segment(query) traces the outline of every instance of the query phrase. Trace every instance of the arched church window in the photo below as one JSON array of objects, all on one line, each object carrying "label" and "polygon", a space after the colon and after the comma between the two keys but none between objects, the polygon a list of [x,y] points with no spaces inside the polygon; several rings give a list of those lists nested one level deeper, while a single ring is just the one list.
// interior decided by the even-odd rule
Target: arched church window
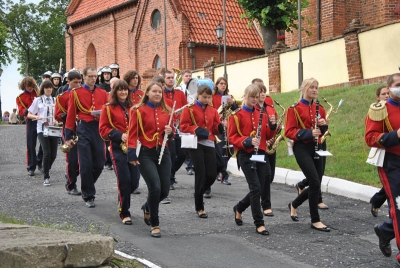
[{"label": "arched church window", "polygon": [[96,67],[96,50],[93,44],[92,43],[88,46],[86,54],[86,66],[89,66]]},{"label": "arched church window", "polygon": [[159,26],[161,22],[161,15],[160,11],[156,9],[156,10],[153,11],[151,18],[151,25],[153,29],[157,29]]},{"label": "arched church window", "polygon": [[157,71],[157,69],[161,69],[162,68],[162,64],[161,60],[159,56],[156,56],[154,63],[154,67]]}]

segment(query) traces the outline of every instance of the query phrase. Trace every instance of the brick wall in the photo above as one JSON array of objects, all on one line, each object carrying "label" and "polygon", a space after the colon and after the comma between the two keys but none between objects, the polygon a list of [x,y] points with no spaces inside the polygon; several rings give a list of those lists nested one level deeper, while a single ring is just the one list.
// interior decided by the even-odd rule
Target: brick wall
[{"label": "brick wall", "polygon": [[[378,25],[389,21],[398,19],[400,15],[393,14],[398,0],[320,0],[321,4],[321,30],[321,40],[325,40],[342,35],[345,28],[354,19],[358,19],[367,25]],[[305,32],[302,33],[302,37],[303,45],[307,45],[312,44],[318,41],[317,14],[317,4],[318,0],[309,0],[309,7],[302,11],[302,15],[312,20],[312,25],[308,25],[307,21],[303,21],[302,24],[303,28],[312,32],[312,36],[307,36]],[[291,33],[285,33],[285,44],[290,47],[296,47],[298,44],[298,33],[296,29]]]}]

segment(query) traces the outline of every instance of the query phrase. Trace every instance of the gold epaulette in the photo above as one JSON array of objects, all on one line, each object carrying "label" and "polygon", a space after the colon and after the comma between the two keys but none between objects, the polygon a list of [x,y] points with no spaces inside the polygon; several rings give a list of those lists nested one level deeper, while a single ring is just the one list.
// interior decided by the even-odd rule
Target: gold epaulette
[{"label": "gold epaulette", "polygon": [[298,102],[294,102],[294,104],[289,107],[292,108],[293,108],[298,105]]},{"label": "gold epaulette", "polygon": [[381,101],[378,103],[372,103],[370,106],[368,113],[369,118],[374,121],[381,121],[385,119],[388,115],[387,109],[385,104],[387,103],[385,101]]}]

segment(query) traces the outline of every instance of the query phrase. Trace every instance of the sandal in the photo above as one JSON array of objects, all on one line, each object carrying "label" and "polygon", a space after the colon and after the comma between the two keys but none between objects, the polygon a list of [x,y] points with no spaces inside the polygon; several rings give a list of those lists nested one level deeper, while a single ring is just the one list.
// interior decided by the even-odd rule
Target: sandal
[{"label": "sandal", "polygon": [[150,218],[150,214],[146,209],[144,205],[141,208],[143,212],[144,216],[144,220],[145,224],[149,226],[151,225]]},{"label": "sandal", "polygon": [[130,217],[125,217],[122,221],[123,224],[128,225],[132,225],[132,221]]},{"label": "sandal", "polygon": [[197,213],[199,218],[208,218],[208,217],[207,213],[203,210],[199,210]]},{"label": "sandal", "polygon": [[160,238],[161,236],[161,234],[159,226],[153,226],[155,227],[151,227],[151,236],[156,238]]}]

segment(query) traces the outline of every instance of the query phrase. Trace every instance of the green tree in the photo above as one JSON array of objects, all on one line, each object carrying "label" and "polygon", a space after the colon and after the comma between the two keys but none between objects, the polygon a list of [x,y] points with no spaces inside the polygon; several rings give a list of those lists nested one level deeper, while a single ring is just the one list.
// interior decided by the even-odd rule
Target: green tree
[{"label": "green tree", "polygon": [[53,72],[58,71],[60,58],[65,58],[65,43],[64,30],[66,22],[65,10],[68,4],[68,0],[44,0],[36,5],[32,3],[26,4],[24,0],[14,4],[13,0],[8,0],[3,8],[4,16],[3,22],[7,29],[8,36],[7,41],[10,45],[12,49],[12,55],[18,62],[22,66],[18,69],[22,75],[41,75],[44,71],[49,70]]},{"label": "green tree", "polygon": [[[271,48],[271,46],[277,42],[277,30],[284,30],[292,33],[292,28],[298,29],[297,21],[298,17],[298,2],[293,0],[237,0],[239,4],[246,12],[241,16],[248,19],[250,26],[255,19],[260,23],[264,42],[264,48],[266,52]],[[301,7],[305,9],[309,4],[308,0],[297,0],[301,2]],[[310,34],[312,33],[308,32],[306,33]]]}]

